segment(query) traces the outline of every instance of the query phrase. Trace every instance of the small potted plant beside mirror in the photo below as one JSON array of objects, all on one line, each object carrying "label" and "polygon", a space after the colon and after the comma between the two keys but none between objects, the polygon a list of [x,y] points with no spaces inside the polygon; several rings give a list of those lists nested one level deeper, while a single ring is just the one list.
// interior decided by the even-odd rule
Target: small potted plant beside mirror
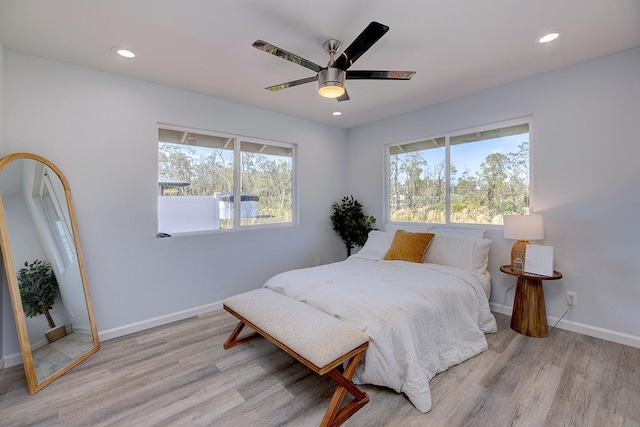
[{"label": "small potted plant beside mirror", "polygon": [[47,261],[36,260],[30,264],[26,261],[23,268],[20,269],[17,275],[19,289],[24,313],[27,317],[32,318],[44,314],[51,329],[45,332],[45,336],[50,343],[60,339],[66,335],[66,325],[56,326],[52,316],[49,311],[53,306],[55,300],[59,294],[59,287],[51,266]]}]

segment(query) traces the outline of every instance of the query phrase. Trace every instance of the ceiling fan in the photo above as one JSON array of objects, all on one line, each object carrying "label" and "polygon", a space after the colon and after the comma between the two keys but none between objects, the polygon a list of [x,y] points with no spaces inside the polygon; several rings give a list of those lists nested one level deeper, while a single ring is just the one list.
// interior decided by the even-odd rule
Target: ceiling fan
[{"label": "ceiling fan", "polygon": [[275,46],[262,40],[257,40],[251,46],[266,52],[307,68],[317,73],[315,77],[309,77],[275,85],[265,88],[271,91],[276,91],[315,81],[319,83],[319,95],[329,98],[337,98],[337,101],[345,101],[350,99],[344,85],[345,79],[403,80],[410,80],[416,71],[383,71],[361,70],[348,70],[358,58],[372,46],[389,30],[388,26],[372,21],[353,42],[335,59],[336,53],[341,49],[341,42],[333,39],[327,41],[322,45],[330,57],[327,67],[323,67],[313,62]]}]

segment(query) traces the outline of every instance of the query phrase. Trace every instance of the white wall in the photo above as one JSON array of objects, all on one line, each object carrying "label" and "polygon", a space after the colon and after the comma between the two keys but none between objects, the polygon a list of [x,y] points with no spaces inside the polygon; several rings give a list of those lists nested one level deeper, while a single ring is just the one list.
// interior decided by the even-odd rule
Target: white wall
[{"label": "white wall", "polygon": [[[4,140],[4,46],[0,42],[0,152],[3,152]],[[5,302],[8,298],[8,290],[5,284],[5,277],[3,273],[0,277],[0,285],[2,288],[0,291],[0,309],[3,309],[0,313],[0,326],[7,325],[8,324],[9,317],[13,315],[11,310],[7,311],[5,308]],[[3,332],[4,327],[0,327],[0,369],[2,369],[5,364],[3,355],[4,341],[7,335]],[[2,264],[1,259],[0,264]]]},{"label": "white wall", "polygon": [[[273,274],[292,268],[315,265],[316,257],[324,263],[345,258],[343,244],[332,229],[329,219],[332,203],[342,197],[346,178],[346,131],[307,121],[179,90],[28,55],[7,49],[5,53],[5,141],[2,154],[27,151],[48,158],[61,169],[70,183],[98,330],[108,337],[129,331],[128,326],[148,327],[150,319],[165,321],[174,313],[218,303],[227,296],[261,286]],[[299,226],[160,239],[156,239],[157,174],[157,122],[207,130],[298,143]],[[4,355],[17,351],[17,340],[10,348],[4,347]],[[10,310],[9,301],[3,301],[3,311]]]},{"label": "white wall", "polygon": [[4,46],[0,42],[0,150],[4,149],[3,148],[4,136]]},{"label": "white wall", "polygon": [[[557,319],[566,311],[565,292],[570,291],[578,293],[578,305],[567,314],[563,327],[624,342],[640,343],[640,237],[637,215],[640,209],[640,67],[640,48],[636,48],[400,116],[350,130],[348,134],[349,152],[348,191],[358,195],[369,212],[382,219],[384,144],[407,140],[533,114],[531,138],[531,159],[533,174],[533,211],[544,215],[546,240],[535,243],[555,246],[555,268],[563,273],[564,279],[544,283],[548,316]],[[499,272],[499,265],[508,263],[511,241],[503,240],[501,227],[488,227],[488,237],[494,240],[490,269],[494,280],[491,300],[495,307],[505,303],[505,292],[514,279]],[[505,304],[510,307],[514,298],[511,290]]]}]

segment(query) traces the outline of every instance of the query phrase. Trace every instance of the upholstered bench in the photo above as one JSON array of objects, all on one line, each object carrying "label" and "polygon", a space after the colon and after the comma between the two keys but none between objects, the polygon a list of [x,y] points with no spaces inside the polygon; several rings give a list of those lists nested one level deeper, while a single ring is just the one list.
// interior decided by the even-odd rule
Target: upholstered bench
[{"label": "upholstered bench", "polygon": [[[227,349],[261,335],[269,340],[319,375],[329,375],[338,385],[320,426],[338,426],[366,404],[369,400],[368,395],[356,387],[351,380],[364,352],[368,346],[369,337],[358,328],[331,316],[307,304],[265,288],[261,288],[228,298],[224,301],[223,308],[240,320],[240,321],[223,347]],[[238,337],[245,325],[257,331],[242,337]],[[341,408],[347,391],[354,397],[351,401]],[[342,374],[338,368],[347,360],[348,362]]]}]

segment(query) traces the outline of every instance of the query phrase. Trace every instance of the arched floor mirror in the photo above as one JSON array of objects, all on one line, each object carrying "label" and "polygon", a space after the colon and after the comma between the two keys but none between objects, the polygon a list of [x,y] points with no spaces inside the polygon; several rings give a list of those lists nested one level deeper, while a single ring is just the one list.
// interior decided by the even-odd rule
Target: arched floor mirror
[{"label": "arched floor mirror", "polygon": [[17,153],[0,158],[0,242],[7,281],[17,329],[29,394],[34,394],[98,350],[99,342],[78,235],[69,184],[60,170],[45,158],[30,153]]}]

